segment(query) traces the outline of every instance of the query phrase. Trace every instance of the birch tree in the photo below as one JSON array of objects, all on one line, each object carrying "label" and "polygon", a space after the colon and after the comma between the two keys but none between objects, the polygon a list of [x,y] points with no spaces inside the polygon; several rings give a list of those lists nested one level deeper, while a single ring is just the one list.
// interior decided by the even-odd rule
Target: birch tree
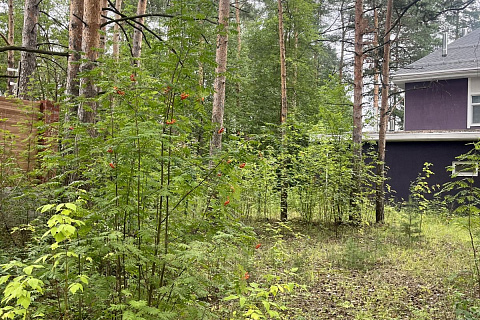
[{"label": "birch tree", "polygon": [[283,21],[283,8],[281,0],[278,0],[278,27],[279,39],[280,61],[281,83],[281,111],[280,115],[281,135],[282,150],[281,179],[281,210],[280,217],[282,221],[286,221],[288,217],[288,183],[285,153],[286,143],[286,127],[288,105],[287,104],[287,86],[286,57],[284,40]]},{"label": "birch tree", "polygon": [[[8,33],[7,37],[9,46],[14,46],[14,7],[13,0],[8,0]],[[7,90],[10,95],[14,94],[13,90],[14,86],[12,84],[15,80],[13,71],[8,71],[7,74],[9,76],[7,79]],[[10,50],[7,54],[7,67],[10,69],[15,69],[14,51]]]}]

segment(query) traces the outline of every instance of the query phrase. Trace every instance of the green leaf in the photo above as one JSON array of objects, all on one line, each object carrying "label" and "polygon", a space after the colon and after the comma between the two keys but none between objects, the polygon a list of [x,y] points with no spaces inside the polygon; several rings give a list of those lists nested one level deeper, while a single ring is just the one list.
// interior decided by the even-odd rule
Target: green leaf
[{"label": "green leaf", "polygon": [[271,292],[274,297],[277,295],[279,288],[277,285],[272,285],[270,288],[270,294]]},{"label": "green leaf", "polygon": [[28,309],[29,306],[31,302],[30,295],[31,294],[27,292],[27,294],[22,296],[17,299],[17,304],[21,305],[23,308]]},{"label": "green leaf", "polygon": [[27,281],[28,285],[34,290],[36,290],[41,293],[43,292],[43,288],[42,287],[43,283],[41,280],[34,278],[30,277]]},{"label": "green leaf", "polygon": [[77,206],[73,203],[66,203],[65,206],[72,211],[75,212],[77,211]]},{"label": "green leaf", "polygon": [[0,277],[0,285],[3,285],[1,284],[6,283],[11,276],[12,275],[7,275]]},{"label": "green leaf", "polygon": [[76,294],[77,291],[80,290],[83,292],[83,285],[80,283],[73,283],[69,286],[69,290],[72,294]]},{"label": "green leaf", "polygon": [[243,307],[244,306],[246,301],[246,297],[242,297],[244,296],[240,297],[239,301],[240,307]]},{"label": "green leaf", "polygon": [[84,275],[79,275],[78,277],[80,281],[86,284],[88,284],[88,276]]},{"label": "green leaf", "polygon": [[262,300],[262,303],[266,311],[269,312],[270,310],[270,304],[269,302],[264,300],[263,302]]},{"label": "green leaf", "polygon": [[227,301],[228,301],[232,300],[237,299],[240,297],[236,295],[231,295],[227,297],[226,297],[222,300]]},{"label": "green leaf", "polygon": [[32,266],[28,266],[23,269],[23,272],[28,275],[31,275],[32,272],[34,267],[33,268],[33,264]]},{"label": "green leaf", "polygon": [[54,205],[52,204],[49,204],[45,205],[41,207],[40,206],[41,210],[40,212],[43,213],[47,211],[48,211],[54,207]]}]

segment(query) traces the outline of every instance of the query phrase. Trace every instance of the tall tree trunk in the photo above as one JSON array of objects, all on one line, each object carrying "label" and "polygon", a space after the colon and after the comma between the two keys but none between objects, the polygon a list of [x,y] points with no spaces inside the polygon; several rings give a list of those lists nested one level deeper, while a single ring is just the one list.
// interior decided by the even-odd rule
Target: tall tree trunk
[{"label": "tall tree trunk", "polygon": [[361,188],[362,149],[362,126],[363,128],[362,117],[363,89],[363,62],[364,58],[363,47],[363,37],[365,28],[363,14],[363,0],[356,0],[355,7],[355,42],[354,71],[354,91],[353,114],[353,179],[352,202],[353,208],[356,212],[351,215],[350,219],[358,222],[361,218],[356,205],[356,201]]},{"label": "tall tree trunk", "polygon": [[[101,28],[100,36],[100,40],[99,49],[103,52],[105,51],[107,38],[106,31],[107,26],[105,26]],[[107,19],[108,18],[102,16],[106,16],[107,16],[108,12],[107,10],[102,10],[105,8],[107,9],[108,7],[108,0],[98,0],[101,1],[102,17],[101,15],[100,24],[106,23]]]},{"label": "tall tree trunk", "polygon": [[[118,23],[115,23],[113,29],[113,56],[117,61],[119,57],[119,48],[120,38],[119,31],[119,27]],[[123,10],[121,10],[122,4],[122,0],[116,0],[115,4],[115,8],[120,12]],[[119,14],[115,14],[115,19],[120,19],[120,15]]]},{"label": "tall tree trunk", "polygon": [[281,111],[280,116],[281,134],[282,152],[283,154],[281,168],[281,203],[280,207],[281,207],[280,219],[285,222],[288,218],[288,179],[287,172],[286,147],[286,126],[288,105],[287,104],[287,87],[286,83],[287,79],[286,64],[283,23],[283,9],[281,0],[278,0],[278,26],[279,38],[280,60],[281,82]]},{"label": "tall tree trunk", "polygon": [[376,194],[376,222],[380,223],[384,221],[385,189],[384,191],[385,183],[385,158],[386,136],[386,132],[389,116],[388,100],[389,88],[389,69],[391,45],[390,44],[390,33],[393,4],[393,0],[388,0],[385,27],[386,33],[384,37],[384,51],[382,71],[382,91],[380,113],[380,123],[378,147],[378,155],[377,172],[378,178]]},{"label": "tall tree trunk", "polygon": [[[374,69],[374,82],[373,103],[375,120],[375,124],[377,124],[379,113],[379,61],[378,63],[379,58],[378,56],[379,50],[375,49],[373,53]],[[373,42],[374,48],[378,46],[379,23],[378,14],[378,10],[375,6],[374,11],[374,38]],[[378,130],[378,127],[375,129]]]},{"label": "tall tree trunk", "polygon": [[82,47],[82,43],[83,21],[82,23],[84,8],[84,0],[71,0],[70,5],[70,13],[69,36],[69,50],[71,53],[68,60],[67,72],[66,91],[67,95],[74,96],[79,96],[79,81],[77,77],[80,67],[80,62]]},{"label": "tall tree trunk", "polygon": [[[138,66],[139,64],[139,58],[141,54],[142,41],[143,35],[143,28],[140,24],[143,24],[145,19],[142,16],[141,18],[137,18],[136,20],[139,24],[136,24],[136,29],[134,29],[133,37],[132,54],[132,55],[134,59],[134,65]],[[137,11],[137,15],[142,15],[146,13],[147,0],[138,0]]]},{"label": "tall tree trunk", "polygon": [[[24,21],[22,33],[22,46],[31,49],[36,49],[37,45],[37,28],[39,13],[39,0],[25,0],[24,13]],[[36,68],[36,57],[35,53],[23,51],[21,53],[19,81],[18,94],[20,98],[27,99],[31,98],[31,94],[29,92],[30,80]]]},{"label": "tall tree trunk", "polygon": [[225,85],[226,79],[225,75],[227,64],[228,35],[229,13],[229,0],[219,0],[219,21],[220,29],[217,36],[216,61],[217,66],[215,70],[216,76],[214,83],[214,92],[212,112],[212,121],[214,129],[210,146],[210,156],[214,155],[217,151],[221,149],[222,135],[223,131],[220,130],[223,126],[224,107],[225,99]]},{"label": "tall tree trunk", "polygon": [[[97,0],[85,0],[84,5],[84,12],[83,17],[85,24],[82,36],[82,50],[85,54],[84,58],[85,62],[81,63],[80,72],[87,72],[93,70],[95,66],[95,62],[98,56],[97,47],[98,49],[100,43],[99,30],[100,24],[101,2]],[[93,123],[95,118],[96,108],[96,103],[92,101],[88,101],[78,108],[78,117],[81,122],[88,123]],[[80,80],[80,95],[86,98],[94,98],[96,95],[96,88],[93,80],[89,77],[85,77]]]},{"label": "tall tree trunk", "polygon": [[[237,35],[237,62],[238,64],[241,58],[241,50],[242,46],[241,37],[240,14],[240,7],[239,0],[235,0],[235,11]],[[237,110],[241,110],[240,94],[241,90],[241,86],[239,81],[237,81],[236,86],[236,104]]]},{"label": "tall tree trunk", "polygon": [[[13,46],[14,44],[14,11],[13,0],[8,0],[8,33],[7,37],[8,41],[8,45]],[[7,71],[8,78],[7,79],[7,89],[9,94],[12,95],[14,94],[13,90],[15,86],[10,83],[16,82],[16,79],[12,77],[15,75],[15,71]],[[14,51],[8,51],[7,56],[7,66],[10,70],[15,68]]]},{"label": "tall tree trunk", "polygon": [[341,5],[340,11],[341,27],[341,44],[339,64],[339,78],[341,82],[343,77],[344,59],[345,44],[346,36],[346,28],[344,18],[344,13],[345,7],[344,9],[345,0],[342,0]]}]

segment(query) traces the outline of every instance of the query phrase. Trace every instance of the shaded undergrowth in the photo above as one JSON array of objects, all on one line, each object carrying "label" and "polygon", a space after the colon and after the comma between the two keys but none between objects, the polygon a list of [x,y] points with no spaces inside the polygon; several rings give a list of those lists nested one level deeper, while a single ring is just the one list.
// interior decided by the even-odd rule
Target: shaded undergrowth
[{"label": "shaded undergrowth", "polygon": [[261,246],[257,249],[251,267],[251,273],[257,281],[266,275],[273,275],[304,285],[287,297],[288,315],[284,319],[479,319],[475,309],[479,302],[476,292],[472,258],[467,230],[461,227],[463,218],[449,218],[427,215],[424,219],[421,236],[413,237],[404,230],[405,218],[395,211],[388,216],[386,225],[361,227],[343,226],[328,227],[296,221],[287,223],[271,222],[254,222]]}]

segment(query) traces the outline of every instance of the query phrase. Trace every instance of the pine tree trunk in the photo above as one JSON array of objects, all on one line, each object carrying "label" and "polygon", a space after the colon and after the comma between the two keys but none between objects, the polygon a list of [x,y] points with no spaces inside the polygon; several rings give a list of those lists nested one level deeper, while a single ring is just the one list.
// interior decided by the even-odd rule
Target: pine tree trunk
[{"label": "pine tree trunk", "polygon": [[390,44],[390,33],[393,4],[393,0],[388,0],[387,5],[386,21],[385,26],[386,33],[384,37],[384,51],[382,71],[382,91],[380,113],[380,123],[378,147],[378,155],[377,172],[378,178],[376,194],[376,222],[380,223],[384,221],[385,190],[385,162],[386,132],[389,116],[388,100],[389,88],[389,69],[391,45]]},{"label": "pine tree trunk", "polygon": [[[138,66],[139,64],[139,58],[141,54],[142,41],[143,35],[143,27],[139,24],[143,24],[145,19],[143,17],[135,19],[137,20],[136,29],[134,31],[133,36],[132,55],[134,59],[134,65]],[[147,0],[138,0],[137,11],[137,15],[142,15],[146,13]]]},{"label": "pine tree trunk", "polygon": [[71,53],[68,60],[66,87],[66,94],[72,96],[79,96],[79,81],[77,77],[80,67],[80,62],[82,46],[82,41],[83,23],[82,23],[84,7],[84,0],[71,0],[70,5],[70,13],[69,36],[69,50]]},{"label": "pine tree trunk", "polygon": [[[375,49],[373,54],[374,66],[374,83],[373,102],[375,121],[375,123],[378,123],[379,107],[379,67],[378,58],[379,50]],[[379,23],[378,16],[378,10],[376,7],[374,10],[374,38],[373,42],[374,48],[378,46]]]},{"label": "pine tree trunk", "polygon": [[287,173],[286,148],[286,126],[288,105],[287,104],[287,87],[286,83],[287,79],[285,50],[283,24],[283,9],[281,0],[278,0],[278,27],[279,37],[280,59],[281,81],[281,111],[280,116],[281,134],[282,152],[283,152],[281,168],[281,192],[280,196],[281,198],[280,211],[281,209],[280,218],[283,222],[288,219],[288,177]]},{"label": "pine tree trunk", "polygon": [[222,131],[219,130],[223,127],[223,122],[225,98],[225,87],[226,79],[225,75],[227,64],[228,35],[229,13],[229,6],[230,4],[228,0],[219,0],[219,19],[220,31],[217,36],[216,61],[217,66],[215,70],[216,76],[214,83],[214,92],[212,112],[212,121],[214,129],[210,146],[210,155],[213,156],[217,151],[221,149],[222,135]]},{"label": "pine tree trunk", "polygon": [[[24,21],[22,33],[22,46],[32,49],[36,49],[37,45],[37,28],[39,13],[39,4],[38,0],[25,0],[24,13]],[[31,95],[29,87],[30,85],[30,80],[36,68],[36,57],[35,53],[22,51],[21,53],[19,81],[18,94],[21,99],[30,99]]]},{"label": "pine tree trunk", "polygon": [[[14,13],[13,0],[8,0],[8,33],[7,37],[9,46],[14,46]],[[12,95],[14,94],[14,85],[10,84],[16,82],[16,79],[14,78],[15,72],[11,71],[7,71],[8,78],[7,79],[7,89],[9,94]],[[14,51],[8,51],[7,56],[7,67],[13,69],[15,68]]]},{"label": "pine tree trunk", "polygon": [[[97,50],[99,46],[100,42],[99,32],[101,7],[101,2],[97,0],[85,0],[84,5],[84,12],[83,17],[85,24],[82,36],[82,50],[85,54],[84,58],[86,61],[81,64],[80,71],[83,72],[87,72],[93,70],[95,66],[95,62],[98,56]],[[88,123],[94,123],[96,108],[96,103],[92,101],[88,101],[83,105],[79,106],[78,111],[78,117],[81,122]],[[80,89],[79,94],[86,98],[94,98],[96,95],[96,88],[92,79],[85,77],[80,80]]]},{"label": "pine tree trunk", "polygon": [[354,71],[354,92],[353,115],[353,179],[352,202],[352,208],[354,211],[349,219],[358,222],[360,221],[359,211],[356,205],[356,201],[360,191],[361,187],[362,150],[362,126],[363,128],[362,117],[363,89],[363,61],[364,57],[363,50],[364,21],[363,16],[363,0],[356,0],[355,9],[355,42]]},{"label": "pine tree trunk", "polygon": [[[119,57],[119,48],[120,38],[119,31],[119,27],[118,23],[115,23],[113,29],[113,56],[117,61]],[[120,12],[123,10],[121,10],[122,4],[122,0],[116,0],[115,4],[115,8]],[[115,14],[115,19],[119,19],[120,15],[119,14]]]}]

